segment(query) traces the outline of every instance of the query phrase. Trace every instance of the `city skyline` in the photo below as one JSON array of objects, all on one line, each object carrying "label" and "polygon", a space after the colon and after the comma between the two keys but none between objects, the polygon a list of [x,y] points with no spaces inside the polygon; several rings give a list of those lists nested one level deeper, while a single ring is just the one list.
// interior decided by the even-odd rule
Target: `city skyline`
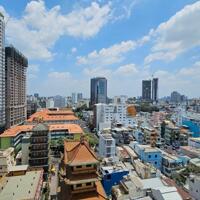
[{"label": "city skyline", "polygon": [[[28,94],[37,92],[44,96],[61,95],[69,95],[73,92],[81,91],[85,96],[89,97],[90,87],[90,78],[97,76],[105,76],[108,81],[108,96],[112,96],[123,94],[130,96],[141,96],[142,80],[149,79],[153,76],[159,78],[159,97],[165,96],[169,96],[172,91],[177,91],[190,97],[199,97],[200,95],[196,90],[198,86],[200,75],[200,58],[198,54],[200,42],[199,37],[200,29],[196,18],[200,17],[200,1],[188,0],[177,0],[175,6],[173,2],[165,2],[158,0],[154,3],[143,0],[126,0],[122,7],[119,1],[112,2],[104,1],[75,1],[75,4],[68,1],[23,1],[9,3],[9,0],[2,0],[0,10],[5,15],[6,31],[6,44],[12,44],[18,48],[30,61],[27,80],[28,88]],[[189,29],[187,24],[190,24]]]}]

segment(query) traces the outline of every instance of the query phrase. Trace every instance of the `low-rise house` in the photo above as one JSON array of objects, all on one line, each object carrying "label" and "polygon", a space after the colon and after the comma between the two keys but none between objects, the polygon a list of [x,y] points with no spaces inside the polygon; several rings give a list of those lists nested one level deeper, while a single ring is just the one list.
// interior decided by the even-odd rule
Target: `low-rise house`
[{"label": "low-rise house", "polygon": [[190,175],[189,180],[188,178],[189,188],[189,192],[191,196],[192,196],[194,200],[200,200],[200,176],[198,175]]},{"label": "low-rise house", "polygon": [[143,132],[139,130],[135,130],[133,134],[133,136],[134,136],[136,141],[140,144],[143,144],[144,142],[144,133]]},{"label": "low-rise house", "polygon": [[120,161],[127,162],[131,162],[131,158],[127,151],[121,146],[117,146],[116,149],[116,154]]},{"label": "low-rise house", "polygon": [[9,167],[13,166],[17,163],[15,163],[14,152],[14,148],[10,147],[10,148],[4,150],[0,150],[0,177],[1,177],[8,173],[9,171]]},{"label": "low-rise house", "polygon": [[102,175],[102,184],[108,196],[109,194],[110,196],[111,192],[112,186],[119,184],[119,182],[124,178],[122,177],[126,175],[130,172],[129,171],[125,166],[123,163],[120,162],[112,166],[104,166],[100,167],[100,171]]},{"label": "low-rise house", "polygon": [[149,178],[153,178],[157,176],[158,175],[157,172],[156,168],[155,168],[151,165],[147,163],[145,163],[141,162],[138,158],[138,160],[134,160],[133,165],[135,170],[140,178],[145,179]]},{"label": "low-rise house", "polygon": [[169,177],[172,177],[173,175],[176,171],[181,169],[184,165],[183,160],[174,155],[169,154],[165,152],[162,152],[162,173]]},{"label": "low-rise house", "polygon": [[137,154],[140,159],[144,162],[152,164],[152,165],[158,169],[161,169],[161,152],[158,148],[154,147],[152,147],[149,145],[141,145],[136,142],[134,142],[130,144],[130,147],[134,149],[134,150]]},{"label": "low-rise house", "polygon": [[159,178],[155,178],[145,179],[143,180],[135,176],[126,176],[120,183],[120,185],[116,186],[113,187],[112,192],[112,196],[114,200],[118,200],[131,199],[135,200],[142,199],[166,200],[170,200],[173,199],[178,200],[182,200],[182,199],[179,193],[176,188],[177,187],[169,186],[163,179]]},{"label": "low-rise house", "polygon": [[134,161],[134,160],[138,159],[138,157],[134,150],[130,147],[126,145],[123,145],[122,148],[125,149],[125,150],[128,154],[130,157],[132,165]]}]

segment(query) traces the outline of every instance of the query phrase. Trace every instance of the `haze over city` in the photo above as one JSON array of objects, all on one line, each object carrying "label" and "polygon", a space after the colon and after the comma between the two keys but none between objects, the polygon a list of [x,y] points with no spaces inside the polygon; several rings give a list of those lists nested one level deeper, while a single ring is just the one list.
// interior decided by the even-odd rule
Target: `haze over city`
[{"label": "haze over city", "polygon": [[154,76],[159,78],[159,97],[165,96],[169,96],[172,91],[177,91],[189,97],[199,97],[200,95],[198,88],[200,77],[200,58],[199,54],[200,36],[200,26],[199,22],[200,16],[200,1],[190,0],[162,1],[164,0],[124,0],[123,5],[121,0],[109,1],[102,0],[96,1],[87,0],[79,1],[62,0],[52,1],[1,0],[0,12],[2,12],[5,18],[6,28],[6,44],[12,44],[18,48],[29,60],[28,74],[27,81],[28,89],[27,93],[31,94],[37,92],[44,96],[61,95],[69,95],[73,92],[83,92],[86,97],[89,97],[90,78],[97,76],[103,76],[107,78],[108,82],[108,96],[123,94],[130,96],[141,96],[142,79],[150,79]]}]

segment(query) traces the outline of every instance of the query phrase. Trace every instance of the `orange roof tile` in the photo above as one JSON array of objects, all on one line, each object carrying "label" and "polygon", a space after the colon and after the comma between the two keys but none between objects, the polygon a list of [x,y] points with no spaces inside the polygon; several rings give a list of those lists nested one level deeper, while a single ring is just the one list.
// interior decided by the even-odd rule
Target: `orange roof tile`
[{"label": "orange roof tile", "polygon": [[96,187],[97,190],[92,192],[83,193],[79,194],[76,194],[72,196],[72,200],[78,200],[76,199],[87,200],[103,200],[107,199],[107,197],[104,190],[102,185],[100,181],[97,181],[96,183],[95,181]]},{"label": "orange roof tile", "polygon": [[98,161],[98,160],[95,154],[91,149],[86,141],[79,142],[75,142],[65,141],[64,144],[64,160],[65,164],[73,165],[77,165],[91,163],[97,163]]},{"label": "orange roof tile", "polygon": [[[83,131],[79,125],[77,124],[51,124],[53,125],[49,125],[49,131],[52,132],[50,131],[64,130],[68,130],[68,132],[73,134],[74,132],[74,134],[78,133],[82,134],[83,132]],[[1,137],[13,137],[17,135],[22,132],[29,132],[33,129],[34,125],[18,125],[20,126],[16,126],[9,129],[3,132],[0,136]]]},{"label": "orange roof tile", "polygon": [[50,126],[49,124],[49,129],[50,131],[65,130],[67,129],[69,132],[70,133],[83,133],[83,131],[81,127],[77,124],[51,124]]},{"label": "orange roof tile", "polygon": [[44,109],[44,110],[39,111],[30,116],[30,118],[26,121],[31,122],[39,118],[40,118],[45,121],[53,121],[66,120],[64,121],[78,120],[78,119],[74,114],[72,111],[67,111],[63,110],[65,111],[60,110],[56,111],[49,111],[48,109]]},{"label": "orange roof tile", "polygon": [[32,130],[33,126],[34,125],[20,125],[22,126],[18,126],[12,127],[4,131],[0,136],[1,137],[10,137],[15,136],[20,133],[23,132],[30,132]]}]

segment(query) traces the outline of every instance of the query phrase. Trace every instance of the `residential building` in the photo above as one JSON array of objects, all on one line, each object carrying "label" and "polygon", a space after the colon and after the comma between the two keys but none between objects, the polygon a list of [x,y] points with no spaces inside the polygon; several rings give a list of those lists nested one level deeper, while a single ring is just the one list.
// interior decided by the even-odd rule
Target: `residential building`
[{"label": "residential building", "polygon": [[121,146],[117,146],[116,149],[116,154],[118,159],[123,162],[129,162],[130,163],[131,162],[131,158],[127,151]]},{"label": "residential building", "polygon": [[46,102],[46,108],[54,108],[55,107],[54,104],[54,99],[52,98],[48,98]]},{"label": "residential building", "polygon": [[15,163],[14,154],[14,148],[10,147],[9,148],[4,150],[0,150],[0,177],[4,176],[5,175],[9,172],[9,167],[13,166],[17,163]]},{"label": "residential building", "polygon": [[185,112],[184,114],[183,112],[182,119],[182,125],[184,125],[188,127],[193,134],[191,135],[194,137],[200,137],[200,114],[198,113],[189,112]]},{"label": "residential building", "polygon": [[157,177],[157,172],[156,168],[152,165],[148,163],[143,163],[141,160],[137,159],[135,161],[134,159],[133,165],[135,170],[140,178],[145,179]]},{"label": "residential building", "polygon": [[179,147],[180,145],[179,136],[180,138],[180,128],[171,123],[170,123],[166,125],[165,128],[165,135],[164,133],[165,144],[169,145],[170,146]]},{"label": "residential building", "polygon": [[5,77],[5,23],[3,14],[0,11],[0,133],[4,130],[6,122],[5,111]]},{"label": "residential building", "polygon": [[107,79],[104,77],[96,77],[91,79],[90,97],[90,103],[93,108],[94,104],[103,103],[107,103]]},{"label": "residential building", "polygon": [[112,136],[115,140],[117,145],[125,144],[129,144],[132,139],[133,139],[132,135],[133,133],[133,129],[128,127],[128,128],[121,125],[122,124],[117,124],[116,126],[111,129],[111,132]]},{"label": "residential building", "polygon": [[6,47],[5,50],[5,64],[6,86],[6,128],[23,123],[26,119],[27,114],[26,89],[26,72],[28,65],[28,61],[18,50],[13,47]]},{"label": "residential building", "polygon": [[115,157],[116,151],[115,141],[112,136],[111,134],[103,134],[105,133],[99,135],[99,154],[102,158],[109,157]]},{"label": "residential building", "polygon": [[176,91],[173,91],[171,94],[171,102],[176,103],[180,103],[181,101],[181,94]]},{"label": "residential building", "polygon": [[159,131],[156,129],[154,128],[144,127],[140,129],[144,132],[144,140],[145,144],[148,144],[152,146],[152,147],[159,146],[161,143],[161,138],[159,134]]},{"label": "residential building", "polygon": [[22,164],[27,164],[31,166],[32,167],[39,168],[43,168],[44,170],[44,177],[47,178],[47,176],[49,168],[49,136],[48,138],[49,129],[47,125],[40,123],[33,127],[31,134],[25,136],[25,139],[21,141],[23,141],[25,145],[22,144]]},{"label": "residential building", "polygon": [[138,130],[134,130],[133,135],[135,139],[139,144],[143,144],[144,142],[144,133],[142,131]]},{"label": "residential building", "polygon": [[126,127],[134,127],[135,125],[135,116],[130,115],[128,111],[131,107],[135,107],[132,105],[128,105],[123,103],[117,104],[104,104],[98,103],[100,104],[95,104],[94,111],[94,124],[97,130],[97,131],[102,130],[105,128],[111,128],[111,124],[114,123],[119,123],[125,126]]},{"label": "residential building", "polygon": [[192,137],[188,139],[188,146],[194,148],[200,148],[200,138],[194,138]]},{"label": "residential building", "polygon": [[190,146],[181,146],[180,148],[180,152],[184,155],[188,156],[190,158],[200,158],[200,149],[199,148],[195,148]]},{"label": "residential building", "polygon": [[42,197],[43,176],[43,170],[41,169],[37,169],[39,170],[32,170],[26,171],[22,174],[19,175],[17,172],[17,175],[6,176],[0,179],[0,199],[5,200],[11,199],[14,200],[24,199],[35,200],[40,200]]},{"label": "residential building", "polygon": [[184,165],[183,160],[174,155],[172,155],[163,151],[162,152],[162,168],[161,170],[163,174],[169,177],[172,177],[176,171],[182,169]]},{"label": "residential building", "polygon": [[120,162],[112,166],[102,166],[101,165],[100,170],[102,177],[102,184],[104,188],[107,195],[109,196],[111,194],[111,190],[114,185],[118,185],[123,178],[123,176],[130,174],[128,170],[123,163]]},{"label": "residential building", "polygon": [[159,200],[165,200],[170,199],[182,200],[182,198],[179,193],[179,192],[176,187],[168,185],[164,180],[159,177],[146,179],[141,179],[136,176],[132,175],[130,176],[126,176],[121,182],[119,186],[115,186],[113,187],[112,198],[115,200],[133,199],[142,200],[150,199]]},{"label": "residential building", "polygon": [[66,106],[68,107],[72,107],[72,98],[73,97],[69,96],[67,97],[66,98]]},{"label": "residential building", "polygon": [[190,175],[189,180],[188,178],[189,182],[188,180],[189,184],[189,192],[191,196],[192,196],[194,200],[200,200],[200,176],[196,175]]},{"label": "residential building", "polygon": [[37,111],[38,107],[37,102],[32,100],[27,100],[27,118],[28,118]]},{"label": "residential building", "polygon": [[76,199],[91,199],[95,200],[102,199],[100,200],[106,199],[106,195],[100,181],[98,177],[97,170],[99,162],[94,152],[90,148],[83,136],[80,141],[72,141],[74,142],[66,141],[64,143],[64,156],[60,173],[61,175],[60,186],[61,184],[61,191],[59,195],[59,199],[69,199],[67,200]]},{"label": "residential building", "polygon": [[77,100],[76,93],[72,93],[72,97],[71,100],[72,98],[72,103],[73,105],[77,103]]},{"label": "residential building", "polygon": [[77,102],[81,102],[79,101],[83,100],[83,94],[81,93],[77,93]]},{"label": "residential building", "polygon": [[34,96],[37,100],[39,97],[39,93],[34,93]]},{"label": "residential building", "polygon": [[136,142],[132,142],[131,144],[130,142],[130,147],[134,149],[134,150],[137,154],[138,156],[143,162],[152,164],[155,168],[160,169],[161,169],[161,162],[162,160],[161,153],[160,149],[156,148],[157,147],[152,147],[149,145],[141,145]]},{"label": "residential building", "polygon": [[152,98],[153,102],[157,102],[158,100],[158,78],[153,78],[152,83]]},{"label": "residential building", "polygon": [[151,80],[143,80],[142,83],[142,99],[146,101],[151,101]]},{"label": "residential building", "polygon": [[58,95],[54,97],[53,96],[54,102],[54,107],[63,108],[65,107],[65,98],[59,95]]},{"label": "residential building", "polygon": [[132,148],[127,145],[122,145],[122,148],[127,152],[130,157],[130,158],[132,165],[137,158],[138,160],[138,157],[134,150]]}]

